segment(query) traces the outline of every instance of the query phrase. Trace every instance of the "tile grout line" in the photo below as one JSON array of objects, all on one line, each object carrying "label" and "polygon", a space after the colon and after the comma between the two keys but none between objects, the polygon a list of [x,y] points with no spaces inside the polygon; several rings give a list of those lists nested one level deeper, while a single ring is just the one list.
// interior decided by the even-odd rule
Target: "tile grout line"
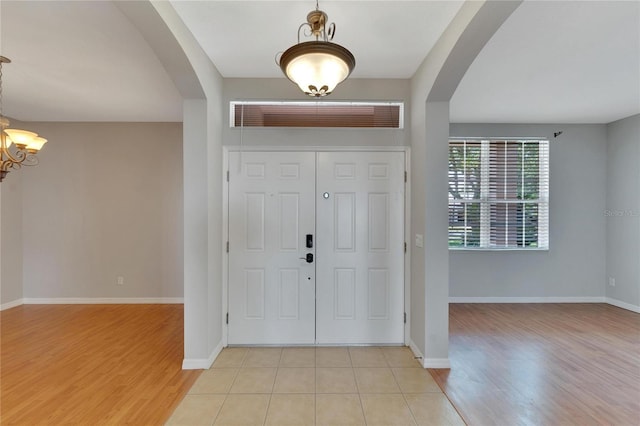
[{"label": "tile grout line", "polygon": [[272,392],[270,395],[269,393],[269,400],[267,406],[267,408],[265,412],[263,422],[263,423],[261,424],[266,425],[267,420],[269,412],[271,401],[273,394]]},{"label": "tile grout line", "polygon": [[318,421],[317,416],[318,411],[317,404],[317,347],[315,347],[314,350],[314,368],[314,421],[314,426],[317,425]]},{"label": "tile grout line", "polygon": [[404,391],[401,386],[395,373],[393,367],[389,366],[390,370],[398,388],[406,405],[412,420],[416,426],[418,425],[418,422],[406,398]]},{"label": "tile grout line", "polygon": [[314,401],[314,426],[318,424],[317,415],[318,410],[317,405],[317,375],[316,356],[316,352],[314,347]]},{"label": "tile grout line", "polygon": [[210,426],[214,426],[217,420],[221,413],[225,403],[226,403],[227,399],[236,380],[244,363],[244,361],[249,351],[248,349],[244,354],[242,358],[242,361],[237,369],[233,379],[225,395],[225,397],[221,406],[213,420],[213,421]]},{"label": "tile grout line", "polygon": [[418,422],[409,403],[406,398],[405,394],[403,393],[401,393],[402,396],[405,403],[406,404],[410,414],[416,426],[417,424],[418,426]]},{"label": "tile grout line", "polygon": [[353,365],[351,358],[350,350],[348,350],[349,355],[352,367],[352,372],[357,391],[358,391],[358,397],[363,418],[365,426],[367,426],[368,425],[363,403],[361,394],[360,389],[355,371],[355,367]]},{"label": "tile grout line", "polygon": [[261,424],[265,425],[267,424],[267,420],[269,417],[269,410],[271,407],[271,402],[276,386],[276,380],[278,380],[278,375],[280,372],[280,365],[282,362],[282,358],[284,355],[284,348],[280,348],[280,358],[278,358],[278,365],[276,365],[276,373],[273,377],[273,382],[271,385],[271,392],[269,395],[269,401],[267,404],[267,410],[264,414],[264,420]]},{"label": "tile grout line", "polygon": [[275,384],[277,379],[284,351],[284,348],[280,348],[280,356],[278,360],[278,362],[276,366],[276,371],[273,380],[271,391],[269,394],[269,399],[265,413],[263,421],[263,425],[266,425],[269,413],[270,406],[275,388]]},{"label": "tile grout line", "polygon": [[224,398],[223,403],[222,403],[211,424],[211,426],[214,426],[220,414],[229,394],[230,393],[226,393]]},{"label": "tile grout line", "polygon": [[[234,383],[238,376],[241,368],[240,366],[239,368],[237,368],[233,379],[224,397],[224,398],[223,402],[215,416],[212,423],[211,422],[211,426],[214,426],[226,402]],[[246,357],[246,352],[245,355]]]}]

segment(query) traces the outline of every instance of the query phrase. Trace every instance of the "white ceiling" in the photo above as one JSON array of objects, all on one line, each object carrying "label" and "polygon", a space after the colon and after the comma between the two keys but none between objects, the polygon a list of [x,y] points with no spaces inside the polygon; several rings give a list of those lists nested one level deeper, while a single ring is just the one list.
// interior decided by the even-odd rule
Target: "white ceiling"
[{"label": "white ceiling", "polygon": [[[453,122],[576,122],[606,123],[640,112],[640,1],[525,1],[506,22],[476,59],[463,79],[451,102],[451,117]],[[4,113],[17,119],[35,121],[181,121],[181,98],[157,57],[139,32],[111,1],[15,1],[1,0],[0,54],[11,58],[14,63],[4,66]],[[320,6],[338,26],[334,41],[351,49],[358,64],[351,78],[410,78],[461,6],[461,1],[321,1]],[[298,27],[315,6],[314,1],[171,1],[175,8],[224,77],[283,77],[274,61],[275,55],[296,42]]]},{"label": "white ceiling", "polygon": [[12,63],[3,66],[4,114],[19,120],[34,121],[182,121],[182,98],[152,50],[139,32],[111,1],[1,1],[1,54],[11,59]]},{"label": "white ceiling", "polygon": [[480,53],[461,82],[451,101],[451,117],[454,122],[521,123],[606,123],[640,113],[640,1],[525,1],[500,28]]},{"label": "white ceiling", "polygon": [[[335,42],[349,49],[356,57],[356,66],[351,78],[410,78],[461,7],[462,1],[323,1],[318,6],[328,14],[329,21],[336,24]],[[313,1],[172,1],[173,6],[224,77],[256,77],[261,78],[282,77],[282,73],[275,62],[276,54],[285,50],[297,42],[298,27],[305,21],[308,13],[316,8]]]}]

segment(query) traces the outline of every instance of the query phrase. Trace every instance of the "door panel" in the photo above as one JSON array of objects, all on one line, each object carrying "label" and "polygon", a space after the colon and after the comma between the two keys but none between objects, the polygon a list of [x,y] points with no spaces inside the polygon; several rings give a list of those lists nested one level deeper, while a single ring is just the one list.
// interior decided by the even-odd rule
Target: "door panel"
[{"label": "door panel", "polygon": [[323,152],[317,154],[317,256],[316,269],[317,279],[316,302],[317,312],[316,339],[319,344],[360,344],[404,343],[404,331],[404,152]]},{"label": "door panel", "polygon": [[315,234],[315,153],[277,152],[265,152],[237,153],[229,153],[229,242],[229,317],[228,338],[229,344],[313,344],[315,340],[315,274],[314,263],[308,263],[301,258],[315,249],[306,249],[306,234]]},{"label": "door panel", "polygon": [[[404,152],[251,152],[229,154],[230,175],[229,192],[229,316],[228,339],[230,344],[403,344],[404,338]],[[307,234],[313,234],[313,248],[306,248]],[[309,252],[316,257],[310,264],[304,259]]]}]

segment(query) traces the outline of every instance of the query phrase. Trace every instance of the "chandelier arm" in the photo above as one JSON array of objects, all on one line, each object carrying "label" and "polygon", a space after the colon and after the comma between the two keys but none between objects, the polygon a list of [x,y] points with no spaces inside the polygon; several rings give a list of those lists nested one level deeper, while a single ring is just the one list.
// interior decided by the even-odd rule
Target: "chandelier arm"
[{"label": "chandelier arm", "polygon": [[3,152],[7,159],[2,159],[3,166],[8,163],[15,164],[20,164],[24,162],[29,155],[26,150],[17,149],[16,153],[12,155],[9,148],[5,148]]},{"label": "chandelier arm", "polygon": [[331,23],[326,31],[325,37],[326,35],[325,41],[329,41],[333,40],[335,34],[336,28],[336,27],[335,23]]},{"label": "chandelier arm", "polygon": [[31,154],[25,154],[24,160],[15,162],[13,161],[4,160],[0,166],[0,171],[4,172],[8,172],[12,170],[19,170],[23,166],[34,166],[39,164],[39,159],[35,155]]},{"label": "chandelier arm", "polygon": [[25,156],[25,161],[24,161],[19,165],[30,166],[34,166],[39,164],[39,159],[36,155],[36,154],[27,152]]},{"label": "chandelier arm", "polygon": [[306,22],[299,26],[298,33],[298,45],[300,42],[300,32],[304,27],[308,27],[309,31],[308,35],[305,30],[304,35],[305,37],[309,37],[312,36],[313,32],[312,33],[313,30],[311,24],[310,24]]},{"label": "chandelier arm", "polygon": [[20,168],[24,160],[18,160],[16,161],[3,159],[1,164],[0,167],[0,171],[7,172],[11,170],[16,170]]},{"label": "chandelier arm", "polygon": [[[2,68],[2,64],[5,63],[9,63],[12,61],[4,56],[0,56],[0,118],[4,120],[3,105],[3,98],[2,81],[3,73]],[[1,129],[4,130],[4,127]]]},{"label": "chandelier arm", "polygon": [[39,164],[37,158],[29,154],[24,158],[29,160],[28,161],[20,162],[6,162],[4,163],[1,171],[6,172],[13,170],[18,170],[22,168],[22,166],[34,166]]},{"label": "chandelier arm", "polygon": [[21,167],[22,163],[18,163],[6,162],[2,164],[2,170],[0,171],[7,172],[8,172],[12,170],[19,170]]},{"label": "chandelier arm", "polygon": [[9,171],[10,169],[14,170],[18,170],[23,166],[34,166],[39,164],[39,160],[37,156],[33,154],[29,153],[25,151],[20,151],[20,159],[17,161],[6,161],[6,159],[3,163],[3,170]]}]

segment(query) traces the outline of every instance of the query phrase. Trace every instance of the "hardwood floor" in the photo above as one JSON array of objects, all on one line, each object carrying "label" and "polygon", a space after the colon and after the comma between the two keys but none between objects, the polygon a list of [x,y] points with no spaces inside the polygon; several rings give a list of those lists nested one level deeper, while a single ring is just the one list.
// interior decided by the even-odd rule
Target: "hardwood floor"
[{"label": "hardwood floor", "polygon": [[607,425],[634,426],[640,425],[640,314],[603,304],[451,304],[450,309],[450,358],[452,366],[451,370],[429,370],[468,425]]},{"label": "hardwood floor", "polygon": [[182,371],[181,366],[183,355],[183,305],[24,305],[0,312],[1,329],[0,342],[0,423],[5,424],[31,425],[40,424],[71,424],[84,425],[117,424],[154,425],[164,423],[200,374],[200,370]]}]

